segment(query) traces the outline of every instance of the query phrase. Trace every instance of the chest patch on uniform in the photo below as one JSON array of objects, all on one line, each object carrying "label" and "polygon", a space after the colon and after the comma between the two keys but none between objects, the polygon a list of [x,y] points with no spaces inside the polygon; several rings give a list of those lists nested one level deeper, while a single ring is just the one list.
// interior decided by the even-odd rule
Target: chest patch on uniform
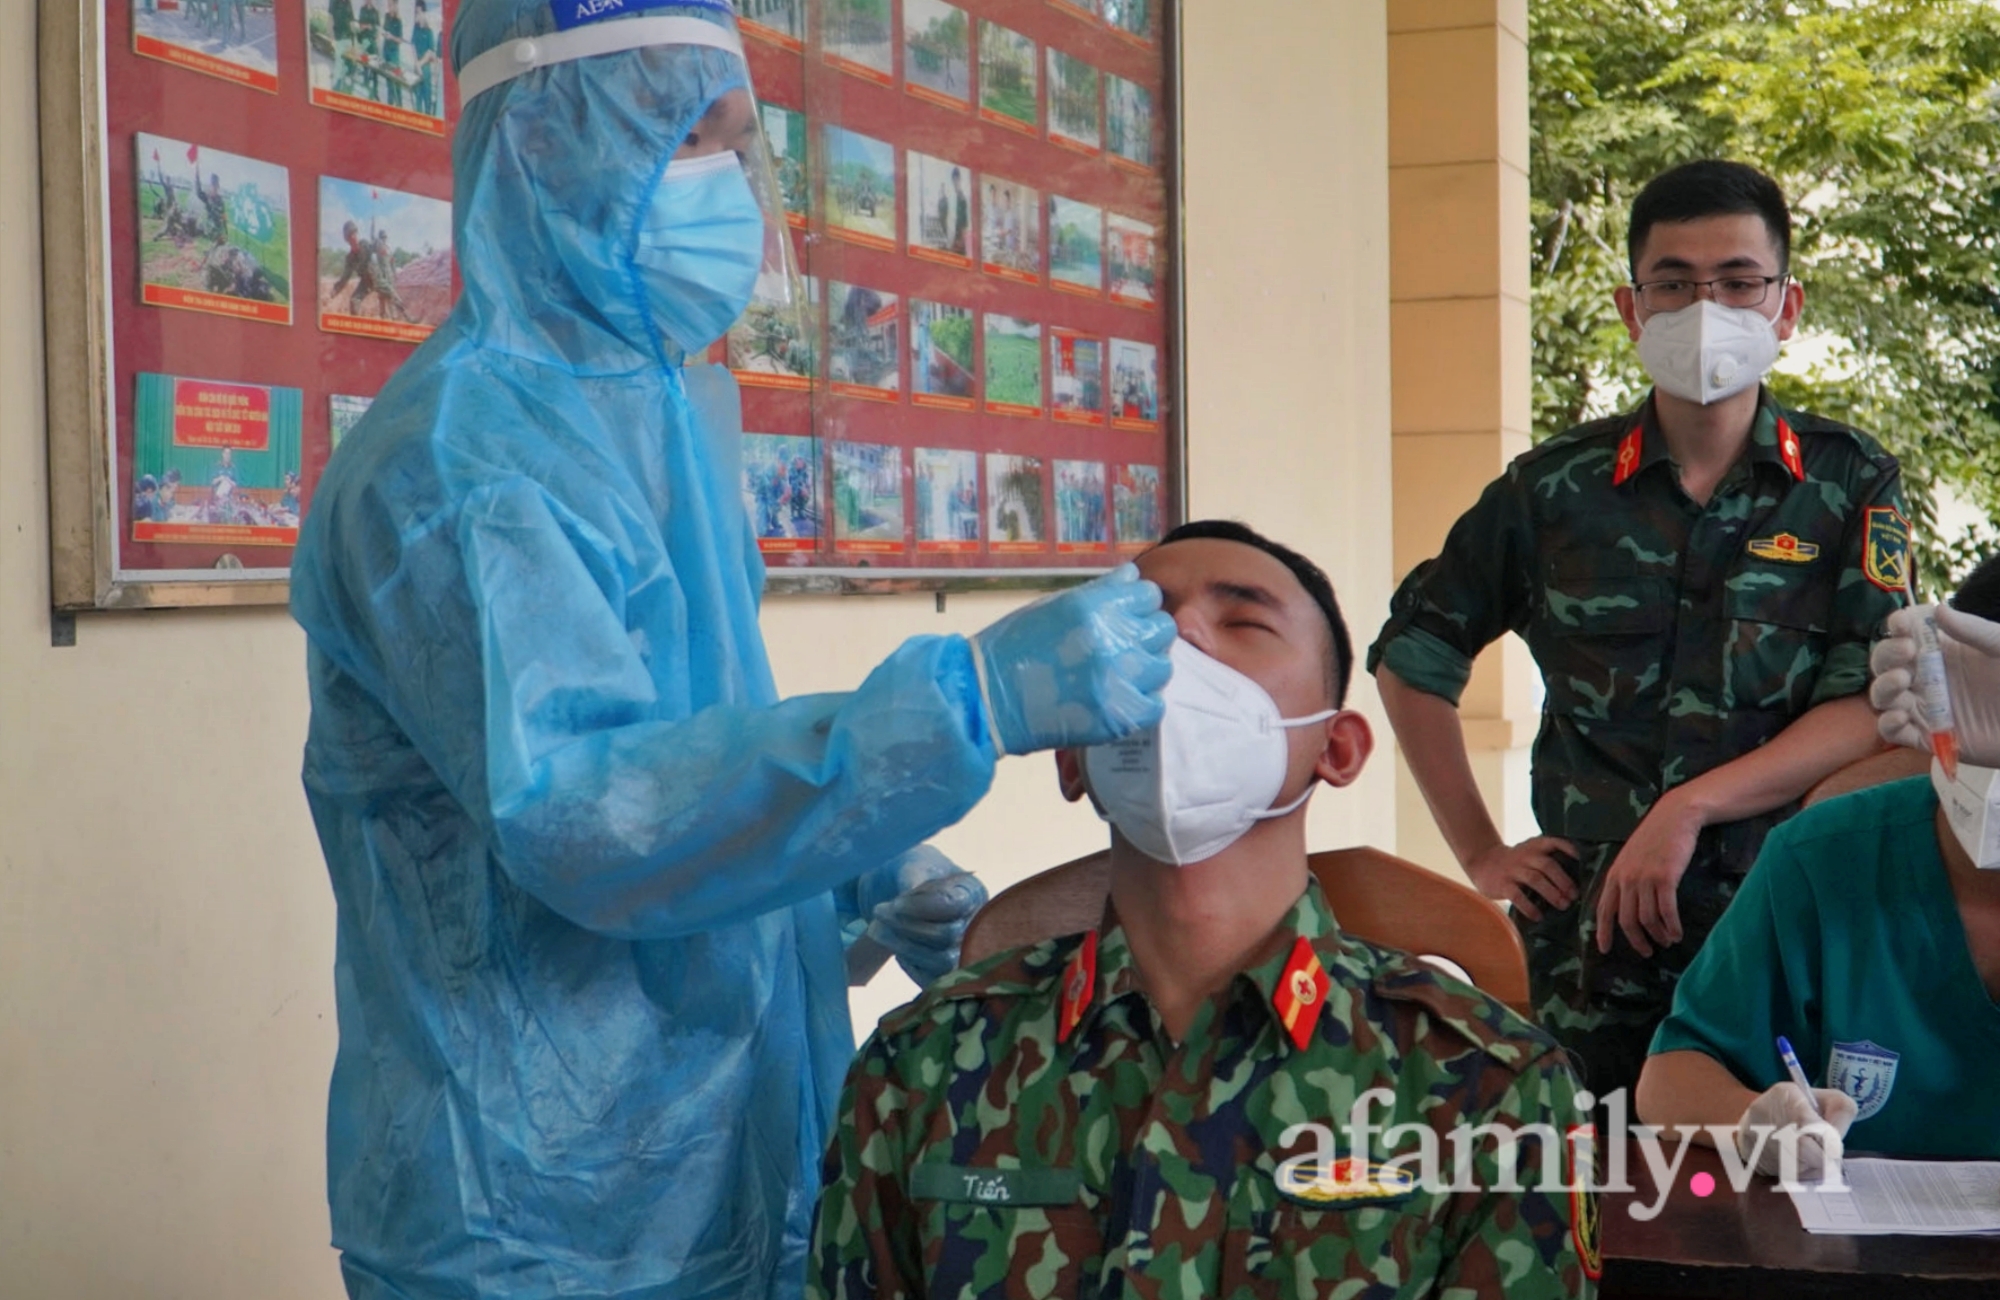
[{"label": "chest patch on uniform", "polygon": [[1767,560],[1795,563],[1809,563],[1818,558],[1821,549],[1818,544],[1803,541],[1791,533],[1781,533],[1772,537],[1753,539],[1746,547],[1747,552],[1754,557]]},{"label": "chest patch on uniform", "polygon": [[912,1199],[1003,1206],[1041,1206],[1073,1204],[1081,1191],[1081,1177],[1074,1169],[966,1167],[938,1164],[917,1164],[910,1172],[910,1192]]},{"label": "chest patch on uniform", "polygon": [[1356,1157],[1345,1157],[1326,1163],[1306,1158],[1284,1161],[1273,1176],[1279,1194],[1299,1204],[1317,1208],[1404,1199],[1418,1188],[1416,1177],[1404,1169],[1370,1162]]},{"label": "chest patch on uniform", "polygon": [[1857,1042],[1836,1042],[1832,1045],[1827,1075],[1828,1086],[1845,1093],[1857,1103],[1856,1122],[1870,1118],[1884,1109],[1892,1091],[1899,1063],[1899,1054],[1867,1040]]},{"label": "chest patch on uniform", "polygon": [[1862,548],[1863,572],[1869,581],[1884,591],[1901,592],[1908,587],[1909,524],[1894,507],[1871,507],[1866,510]]}]

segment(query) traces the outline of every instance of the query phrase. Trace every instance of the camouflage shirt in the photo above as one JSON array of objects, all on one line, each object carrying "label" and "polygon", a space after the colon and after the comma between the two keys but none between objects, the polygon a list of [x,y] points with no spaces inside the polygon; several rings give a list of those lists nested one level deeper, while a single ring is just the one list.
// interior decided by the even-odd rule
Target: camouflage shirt
[{"label": "camouflage shirt", "polygon": [[[1525,638],[1546,683],[1544,713],[1533,756],[1533,807],[1543,832],[1583,841],[1623,842],[1662,793],[1767,742],[1812,707],[1865,689],[1870,641],[1887,615],[1906,602],[1908,541],[1898,465],[1872,438],[1847,426],[1780,408],[1764,391],[1746,456],[1729,471],[1704,507],[1685,494],[1648,400],[1639,412],[1578,426],[1517,458],[1449,532],[1441,555],[1418,566],[1403,582],[1367,666],[1385,664],[1410,686],[1457,702],[1478,651],[1510,629]],[[1746,855],[1788,808],[1767,815],[1742,847]]]},{"label": "camouflage shirt", "polygon": [[[1004,953],[952,976],[883,1021],[849,1072],[815,1226],[807,1294],[815,1300],[879,1297],[1159,1297],[1320,1296],[1566,1297],[1590,1294],[1596,1269],[1595,1204],[1543,1177],[1542,1164],[1581,1117],[1571,1073],[1553,1041],[1488,997],[1394,952],[1339,933],[1317,883],[1311,883],[1282,921],[1272,954],[1199,1010],[1183,1042],[1173,1043],[1141,987],[1124,931],[1110,912],[1099,930]],[[1362,1157],[1352,1194],[1334,1198],[1284,1178],[1292,1154]],[[1467,1177],[1455,1177],[1449,1133],[1463,1124],[1548,1125],[1509,1151],[1469,1134]],[[1441,1177],[1426,1187],[1375,1166],[1435,1143]],[[1351,1150],[1350,1107],[1375,1087],[1394,1095],[1368,1112],[1378,1131],[1367,1150]],[[1334,1145],[1322,1149],[1286,1131],[1301,1121],[1327,1126]],[[1499,1190],[1502,1159],[1526,1190]],[[1379,1130],[1408,1125],[1385,1145]]]}]

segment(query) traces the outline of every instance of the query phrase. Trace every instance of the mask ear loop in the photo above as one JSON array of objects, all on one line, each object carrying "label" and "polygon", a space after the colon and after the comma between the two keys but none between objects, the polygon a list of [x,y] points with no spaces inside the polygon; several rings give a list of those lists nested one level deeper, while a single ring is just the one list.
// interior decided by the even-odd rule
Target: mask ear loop
[{"label": "mask ear loop", "polygon": [[[1306,788],[1297,799],[1282,807],[1269,809],[1251,815],[1256,820],[1267,820],[1285,816],[1303,806],[1310,797],[1315,783],[1309,782]],[[1314,714],[1292,719],[1281,719],[1274,725],[1280,729],[1290,729],[1314,724],[1336,716],[1341,710],[1329,709]]]}]

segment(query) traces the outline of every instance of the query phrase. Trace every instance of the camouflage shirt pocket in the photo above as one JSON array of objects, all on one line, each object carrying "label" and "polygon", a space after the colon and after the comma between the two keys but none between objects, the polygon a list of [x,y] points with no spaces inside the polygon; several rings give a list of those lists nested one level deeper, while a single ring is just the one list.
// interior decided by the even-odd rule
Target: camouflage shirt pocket
[{"label": "camouflage shirt pocket", "polygon": [[1542,623],[1549,632],[1558,637],[1655,636],[1666,630],[1672,610],[1670,586],[1665,576],[1624,551],[1612,547],[1567,548],[1552,555],[1547,566],[1541,599]]},{"label": "camouflage shirt pocket", "polygon": [[1807,710],[1825,655],[1832,611],[1832,594],[1826,583],[1751,568],[1729,579],[1723,606],[1728,629],[1723,672],[1725,705],[1732,710],[1768,710],[1792,717]]},{"label": "camouflage shirt pocket", "polygon": [[1429,1282],[1442,1268],[1442,1242],[1435,1220],[1404,1205],[1348,1207],[1322,1210],[1286,1205],[1251,1215],[1247,1226],[1232,1227],[1224,1243],[1221,1295],[1226,1299],[1252,1297],[1262,1300],[1294,1300],[1333,1294],[1380,1295],[1428,1294]]},{"label": "camouflage shirt pocket", "polygon": [[933,1300],[1046,1300],[1094,1294],[1103,1256],[1102,1233],[1094,1213],[1083,1205],[1033,1205],[1007,1206],[965,1203],[942,1204],[942,1230],[927,1251],[928,1297]]}]

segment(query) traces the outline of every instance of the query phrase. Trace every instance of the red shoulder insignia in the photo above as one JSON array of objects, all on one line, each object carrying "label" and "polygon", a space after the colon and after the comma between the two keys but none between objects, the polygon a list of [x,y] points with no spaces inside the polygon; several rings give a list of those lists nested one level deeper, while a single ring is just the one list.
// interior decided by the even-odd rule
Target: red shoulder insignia
[{"label": "red shoulder insignia", "polygon": [[1776,424],[1777,444],[1781,460],[1796,481],[1803,481],[1805,475],[1800,444],[1796,433],[1783,418],[1779,417]]},{"label": "red shoulder insignia", "polygon": [[1095,997],[1098,935],[1094,929],[1086,934],[1082,945],[1069,964],[1063,976],[1057,1043],[1066,1043]]},{"label": "red shoulder insignia", "polygon": [[1642,457],[1643,425],[1635,425],[1625,436],[1620,443],[1614,467],[1613,485],[1618,486],[1627,481],[1638,469]]},{"label": "red shoulder insignia", "polygon": [[1303,1051],[1310,1042],[1325,1003],[1330,981],[1310,941],[1301,935],[1295,943],[1290,959],[1279,977],[1273,997],[1273,1005],[1294,1045]]}]

